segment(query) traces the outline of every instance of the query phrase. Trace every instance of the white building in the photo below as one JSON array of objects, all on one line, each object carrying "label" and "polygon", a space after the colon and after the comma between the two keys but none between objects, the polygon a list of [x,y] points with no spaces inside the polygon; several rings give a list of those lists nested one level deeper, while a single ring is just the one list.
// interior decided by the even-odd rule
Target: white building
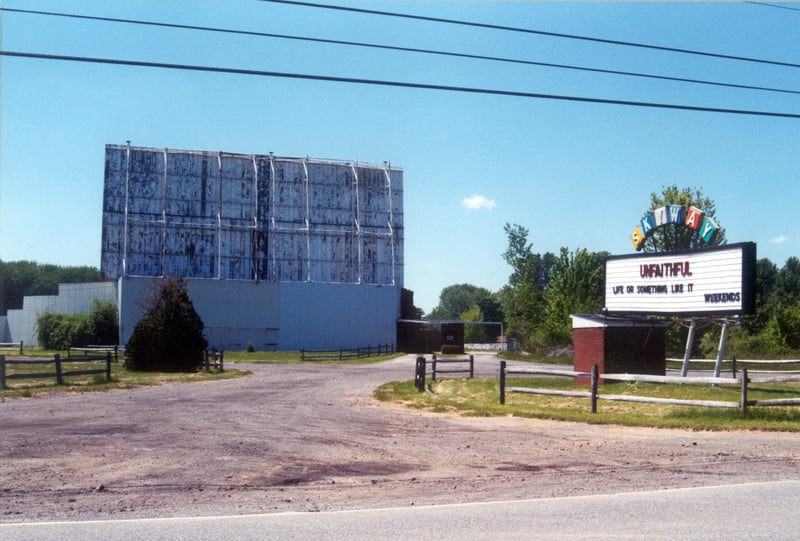
[{"label": "white building", "polygon": [[37,345],[36,328],[38,317],[45,312],[71,314],[88,313],[92,303],[95,299],[111,302],[117,302],[117,282],[94,282],[96,283],[59,284],[58,295],[24,296],[22,309],[9,309],[6,316],[0,316],[0,342],[22,342],[26,345]]}]

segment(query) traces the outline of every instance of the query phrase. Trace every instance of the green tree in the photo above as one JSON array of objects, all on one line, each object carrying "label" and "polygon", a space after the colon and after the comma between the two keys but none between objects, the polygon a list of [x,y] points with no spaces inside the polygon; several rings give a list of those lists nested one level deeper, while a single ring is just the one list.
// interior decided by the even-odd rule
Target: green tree
[{"label": "green tree", "polygon": [[145,313],[137,323],[125,351],[125,365],[127,369],[145,371],[195,371],[203,364],[203,351],[209,346],[203,334],[204,326],[189,297],[183,280],[167,277],[145,302]]},{"label": "green tree", "polygon": [[757,333],[762,331],[766,328],[779,301],[779,296],[776,287],[779,271],[777,266],[768,259],[762,258],[757,261],[756,266],[756,314],[746,322],[746,327],[750,333]]},{"label": "green tree", "polygon": [[797,302],[790,306],[781,306],[776,309],[768,325],[768,333],[776,342],[785,347],[795,351],[800,350],[800,302]]},{"label": "green tree", "polygon": [[440,294],[439,304],[432,311],[428,319],[459,319],[462,313],[476,306],[479,308],[484,317],[481,321],[502,321],[503,316],[502,309],[496,295],[487,289],[469,284],[456,284],[444,288]]},{"label": "green tree", "polygon": [[506,224],[504,230],[508,239],[508,246],[503,255],[504,260],[513,268],[507,284],[498,294],[507,325],[507,336],[525,350],[533,348],[540,342],[536,335],[544,320],[545,306],[544,290],[547,286],[556,263],[556,256],[549,252],[542,255],[533,253],[532,244],[528,242],[529,229],[517,224]]},{"label": "green tree", "polygon": [[[725,244],[726,240],[725,230],[721,226],[709,243],[704,242],[699,231],[682,225],[667,225],[652,231],[645,241],[642,249],[646,252],[664,252],[693,249],[705,246],[715,246]],[[679,205],[683,207],[685,216],[689,208],[693,206],[701,210],[719,226],[719,222],[716,217],[716,206],[713,200],[703,195],[701,189],[691,188],[679,188],[674,185],[663,188],[662,194],[652,193],[649,211],[651,212],[667,205]]]},{"label": "green tree", "polygon": [[571,253],[568,248],[562,247],[558,260],[545,292],[546,305],[544,327],[544,337],[547,345],[564,345],[572,343],[572,322],[569,315],[579,313],[597,313],[602,309],[604,260],[609,254],[605,252],[590,253],[585,249],[579,249]]},{"label": "green tree", "polygon": [[[482,325],[475,325],[465,324],[464,337],[465,343],[475,343],[484,342],[486,339],[486,335],[485,330]],[[480,322],[484,321],[484,316],[480,308],[476,305],[461,314],[458,319],[465,321],[471,321]]]},{"label": "green tree", "polygon": [[[487,289],[469,284],[456,284],[444,288],[440,294],[439,304],[428,314],[428,319],[437,320],[444,320],[485,321],[503,322],[503,313],[498,296]],[[467,342],[482,342],[495,339],[501,330],[497,327],[476,325],[466,325]]]},{"label": "green tree", "polygon": [[89,321],[94,343],[101,345],[114,345],[118,344],[119,327],[117,306],[113,302],[95,299],[92,304],[89,314]]},{"label": "green tree", "polygon": [[792,305],[800,299],[800,261],[797,257],[791,256],[785,263],[778,273],[775,280],[775,286],[777,298],[777,302],[786,306]]}]

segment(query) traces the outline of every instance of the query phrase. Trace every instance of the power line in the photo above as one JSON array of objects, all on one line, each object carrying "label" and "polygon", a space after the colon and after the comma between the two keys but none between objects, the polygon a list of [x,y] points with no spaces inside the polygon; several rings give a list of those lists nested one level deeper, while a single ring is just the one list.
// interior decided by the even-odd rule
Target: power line
[{"label": "power line", "polygon": [[105,17],[24,9],[0,8],[1,11],[97,21],[149,26],[178,29],[203,31],[301,41],[387,50],[480,60],[581,71],[614,75],[626,76],[723,87],[800,95],[798,90],[695,79],[617,70],[588,67],[473,54],[360,42],[319,38],[234,29],[130,19]]},{"label": "power line", "polygon": [[559,95],[492,89],[369,79],[318,75],[245,69],[129,60],[91,57],[56,55],[0,50],[0,56],[100,64],[206,72],[319,81],[418,89],[537,99],[541,99],[650,108],[771,117],[800,119],[800,114],[764,111],[733,109],[660,103]]},{"label": "power line", "polygon": [[745,3],[747,3],[767,7],[781,9],[796,11],[800,11],[800,8],[795,7],[791,7],[781,4],[768,3],[762,2],[750,1]]},{"label": "power line", "polygon": [[481,28],[546,36],[614,45],[640,48],[723,59],[765,64],[796,68],[800,68],[800,64],[763,59],[671,47],[601,38],[515,27],[459,20],[386,11],[321,4],[309,2],[292,0],[259,0],[259,1],[349,12],[384,16]]}]

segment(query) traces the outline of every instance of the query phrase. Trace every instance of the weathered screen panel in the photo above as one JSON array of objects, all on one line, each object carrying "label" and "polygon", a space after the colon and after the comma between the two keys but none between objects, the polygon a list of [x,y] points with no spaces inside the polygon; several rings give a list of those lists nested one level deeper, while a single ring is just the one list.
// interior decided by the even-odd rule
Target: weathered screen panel
[{"label": "weathered screen panel", "polygon": [[102,270],[110,280],[124,275],[157,276],[165,275],[202,278],[279,281],[303,281],[402,285],[403,250],[402,171],[390,167],[257,155],[159,149],[110,145],[106,146]]}]

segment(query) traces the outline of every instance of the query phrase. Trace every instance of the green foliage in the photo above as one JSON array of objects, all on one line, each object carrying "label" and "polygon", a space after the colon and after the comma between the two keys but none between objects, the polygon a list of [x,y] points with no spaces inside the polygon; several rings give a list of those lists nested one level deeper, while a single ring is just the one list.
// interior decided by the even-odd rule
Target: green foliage
[{"label": "green foliage", "polygon": [[[444,288],[440,294],[439,304],[429,313],[428,318],[434,320],[459,320],[484,322],[488,321],[499,322],[503,321],[504,315],[497,295],[486,289],[469,284],[456,284]],[[494,341],[500,333],[499,325],[465,325],[465,342],[479,342]]]},{"label": "green foliage", "polygon": [[92,343],[102,345],[114,345],[118,344],[119,327],[117,306],[113,302],[96,299],[93,302],[88,316],[90,327],[93,337]]},{"label": "green foliage", "polygon": [[[725,244],[726,240],[725,230],[721,226],[709,243],[704,242],[701,237],[700,232],[681,225],[682,226],[665,226],[657,229],[650,234],[644,243],[643,248],[644,252],[664,252],[693,249],[705,246],[715,246]],[[667,205],[681,205],[685,212],[692,206],[704,211],[706,216],[714,220],[719,225],[716,215],[716,206],[713,200],[703,195],[701,189],[691,188],[680,188],[674,186],[664,187],[661,194],[652,193],[649,212]]]},{"label": "green foliage", "polygon": [[560,255],[545,292],[546,307],[544,324],[546,345],[559,345],[570,344],[572,340],[572,322],[569,314],[590,314],[597,313],[602,309],[604,260],[608,253],[591,253],[583,248],[571,253],[567,248],[562,248]]},{"label": "green foliage", "polygon": [[775,310],[767,328],[768,335],[779,344],[793,350],[800,350],[800,301],[789,307],[780,306]]},{"label": "green foliage", "polygon": [[800,300],[800,259],[794,256],[789,258],[777,274],[775,282],[775,286],[777,302],[786,305],[790,305]]},{"label": "green foliage", "polygon": [[503,257],[513,268],[508,284],[498,293],[506,316],[507,334],[518,346],[527,351],[539,351],[551,346],[572,344],[572,324],[570,314],[579,313],[598,313],[602,307],[604,259],[608,254],[604,252],[593,253],[581,248],[573,252],[564,246],[558,257],[549,252],[543,255],[533,253],[527,240],[528,230],[522,226],[506,224],[505,229],[509,244]]},{"label": "green foliage", "polygon": [[51,350],[65,350],[71,347],[81,347],[93,344],[112,345],[117,343],[118,337],[117,307],[111,302],[94,299],[89,314],[59,314],[46,311],[37,318],[37,340],[39,347]]},{"label": "green foliage", "polygon": [[[464,339],[465,343],[477,343],[486,341],[486,331],[485,326],[465,324]],[[484,321],[482,312],[479,306],[476,305],[459,315],[459,319],[465,321],[475,321],[477,322]],[[499,328],[497,332],[499,333]]]},{"label": "green foliage", "polygon": [[41,348],[55,350],[65,350],[71,347],[79,347],[88,345],[92,342],[91,323],[87,314],[58,314],[45,312],[37,319],[37,342]]},{"label": "green foliage", "polygon": [[468,284],[456,284],[444,288],[440,294],[439,303],[428,316],[429,319],[442,320],[455,320],[460,318],[461,314],[477,307],[484,318],[476,321],[502,321],[503,313],[496,295],[484,288]]},{"label": "green foliage", "polygon": [[441,346],[441,354],[445,355],[458,354],[463,354],[464,352],[463,348],[457,345],[450,344],[446,344]]},{"label": "green foliage", "polygon": [[194,308],[182,280],[169,278],[164,280],[145,302],[145,313],[136,325],[125,350],[125,365],[127,369],[143,371],[188,372],[197,370],[203,364],[203,354],[208,345],[203,333],[204,324]]},{"label": "green foliage", "polygon": [[529,230],[517,224],[506,224],[504,230],[508,238],[508,247],[503,255],[504,260],[513,268],[507,285],[502,288],[499,294],[500,303],[506,318],[507,327],[506,332],[508,337],[523,349],[534,349],[537,341],[536,336],[540,333],[544,317],[546,303],[544,293],[556,263],[556,257],[551,252],[543,255],[533,253],[532,246],[528,241]]},{"label": "green foliage", "polygon": [[27,261],[6,262],[0,261],[0,315],[5,315],[9,309],[22,309],[23,296],[44,295],[54,295],[58,293],[58,283],[79,283],[101,281],[101,276],[99,270],[93,267],[86,266],[64,267]]}]

